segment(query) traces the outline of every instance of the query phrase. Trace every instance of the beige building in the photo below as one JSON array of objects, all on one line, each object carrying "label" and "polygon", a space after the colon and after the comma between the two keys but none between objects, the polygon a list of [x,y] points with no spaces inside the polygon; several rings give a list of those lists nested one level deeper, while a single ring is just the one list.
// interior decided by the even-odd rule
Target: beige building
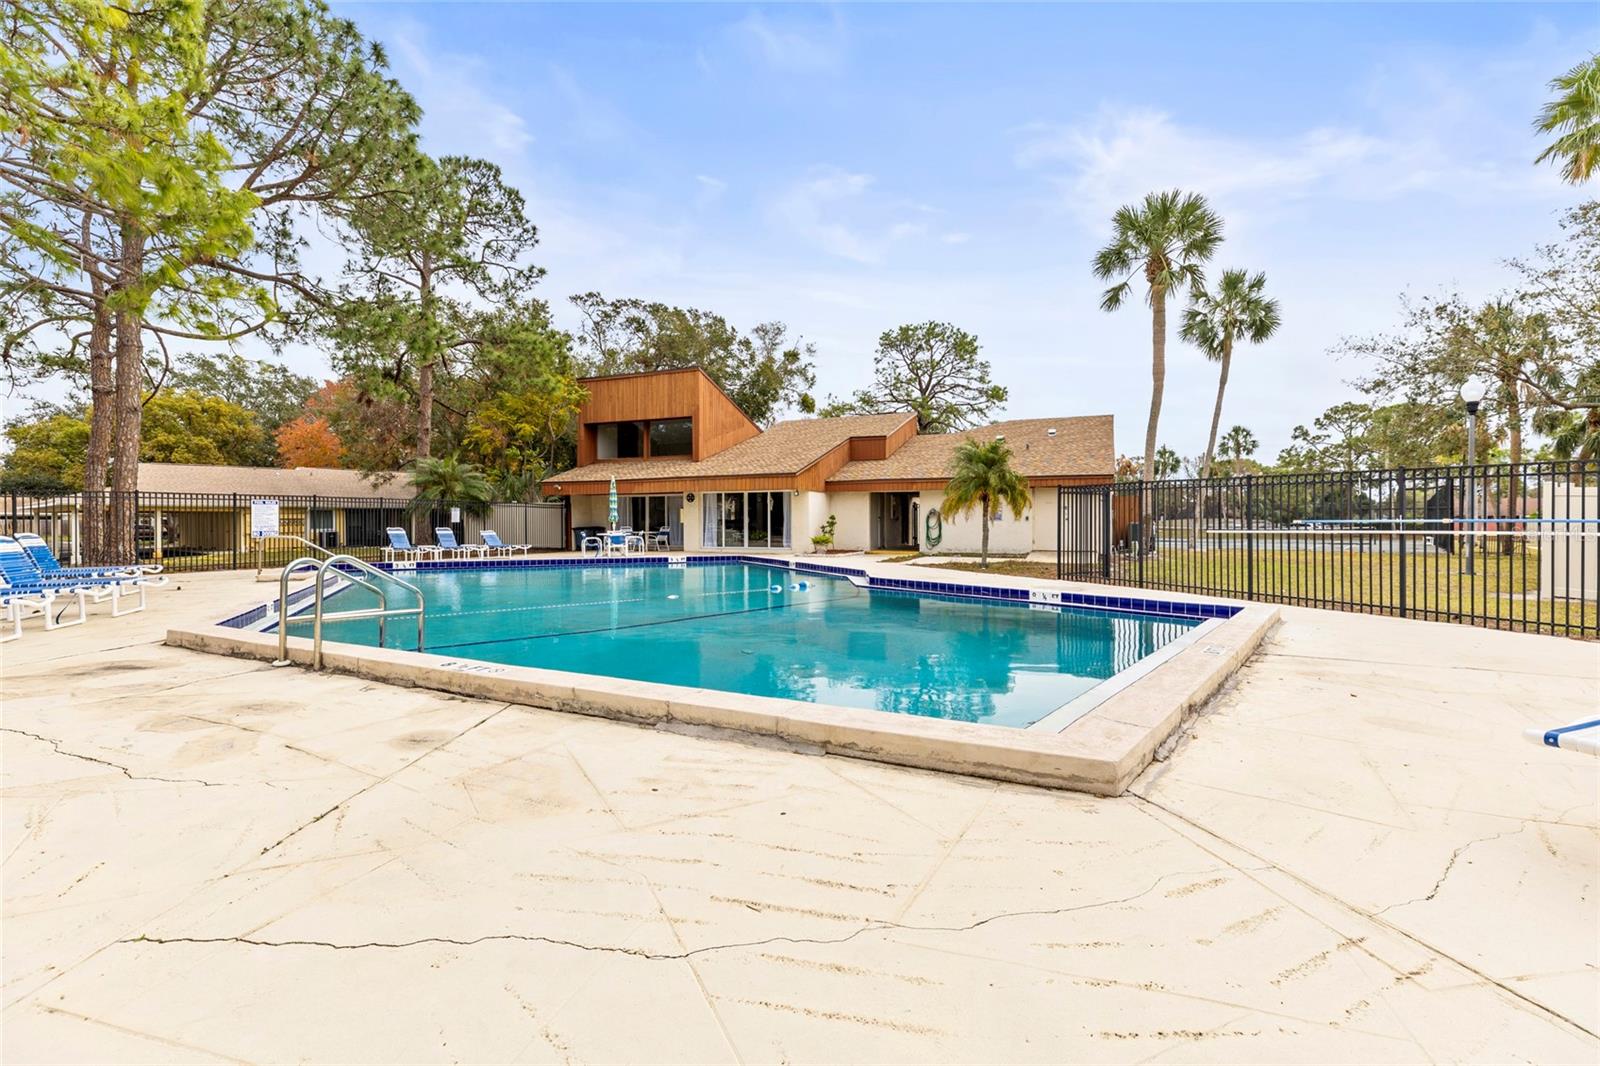
[{"label": "beige building", "polygon": [[416,493],[402,474],[370,475],[346,469],[245,467],[186,464],[139,463],[141,539],[157,555],[196,551],[245,551],[251,547],[250,508],[252,499],[273,499],[279,502],[279,532],[301,537],[332,549],[382,545],[387,526],[405,525],[406,506]]},{"label": "beige building", "polygon": [[937,516],[959,442],[1004,437],[1014,452],[1016,468],[1028,479],[1032,504],[1020,521],[1007,511],[991,525],[991,550],[1006,555],[1056,548],[1056,487],[1111,482],[1115,465],[1110,415],[1005,421],[960,433],[920,435],[911,412],[783,421],[763,430],[750,420],[697,368],[585,380],[590,396],[579,415],[578,466],[546,479],[544,493],[569,498],[573,530],[607,527],[609,487],[614,478],[619,496],[618,524],[641,530],[666,530],[672,547],[688,550],[811,550],[811,539],[833,515],[835,548],[966,553],[977,551],[982,533],[977,514],[943,521]]}]

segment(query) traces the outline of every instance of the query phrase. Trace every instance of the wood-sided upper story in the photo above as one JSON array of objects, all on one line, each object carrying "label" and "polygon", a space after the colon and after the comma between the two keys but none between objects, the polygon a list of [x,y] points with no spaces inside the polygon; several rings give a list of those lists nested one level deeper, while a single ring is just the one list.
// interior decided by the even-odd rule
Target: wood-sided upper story
[{"label": "wood-sided upper story", "polygon": [[581,380],[589,395],[578,416],[577,464],[581,466],[607,460],[687,459],[698,462],[760,434],[761,430],[700,368],[688,368],[645,373],[589,378]]},{"label": "wood-sided upper story", "polygon": [[1111,416],[1016,420],[949,434],[918,435],[917,418],[909,411],[781,421],[762,431],[698,368],[687,369],[584,379],[589,395],[579,414],[577,465],[547,478],[543,487],[548,494],[569,496],[607,493],[614,481],[619,492],[638,494],[696,491],[916,491],[942,488],[952,475],[955,451],[963,440],[1004,437],[1012,448],[1015,467],[1035,488],[1068,484],[1110,482],[1114,463]]}]

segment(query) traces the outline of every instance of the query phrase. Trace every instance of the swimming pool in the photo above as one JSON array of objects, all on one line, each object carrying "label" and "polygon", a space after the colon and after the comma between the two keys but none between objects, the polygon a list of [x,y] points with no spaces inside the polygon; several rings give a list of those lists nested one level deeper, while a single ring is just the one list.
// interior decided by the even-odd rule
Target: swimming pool
[{"label": "swimming pool", "polygon": [[[865,588],[841,576],[722,560],[702,565],[503,567],[475,565],[404,573],[426,596],[427,652],[437,655],[919,716],[1022,728],[1035,725],[1135,667],[1205,623],[1202,617],[982,599],[909,590]],[[326,640],[374,646],[379,641],[375,621],[329,622]],[[400,619],[390,622],[388,645],[415,648],[412,626]],[[338,594],[330,611],[366,606],[366,591],[354,587]],[[308,635],[309,618],[290,618],[290,635]]]}]

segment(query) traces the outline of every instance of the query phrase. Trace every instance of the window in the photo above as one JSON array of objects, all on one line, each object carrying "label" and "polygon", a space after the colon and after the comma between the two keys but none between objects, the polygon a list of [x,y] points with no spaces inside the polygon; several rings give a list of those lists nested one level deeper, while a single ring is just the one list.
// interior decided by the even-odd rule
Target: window
[{"label": "window", "polygon": [[596,426],[596,459],[618,459],[641,458],[643,454],[644,435],[641,424],[634,422],[604,423]]},{"label": "window", "polygon": [[682,419],[660,420],[651,422],[649,431],[650,453],[652,457],[681,456],[688,456],[692,454],[692,419]]}]

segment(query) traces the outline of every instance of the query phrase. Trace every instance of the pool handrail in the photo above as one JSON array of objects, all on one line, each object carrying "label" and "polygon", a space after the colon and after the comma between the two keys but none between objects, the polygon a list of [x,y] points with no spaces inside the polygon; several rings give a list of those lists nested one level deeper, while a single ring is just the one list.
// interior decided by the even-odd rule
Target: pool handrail
[{"label": "pool handrail", "polygon": [[[393,574],[375,567],[356,557],[344,554],[330,554],[321,560],[306,556],[294,560],[281,572],[278,611],[279,645],[279,663],[287,665],[288,583],[292,574],[308,565],[315,567],[312,666],[319,671],[322,667],[322,628],[325,621],[377,618],[379,625],[379,647],[384,646],[386,618],[393,616],[415,615],[417,628],[417,652],[425,651],[425,597],[418,587]],[[360,609],[329,614],[324,609],[326,585],[325,578],[330,568],[338,576],[368,589],[378,595],[379,607],[375,609]],[[415,596],[416,606],[389,608],[386,594],[378,584],[360,577],[360,572],[390,581],[406,589]],[[352,573],[342,567],[352,568],[359,573]]]}]

